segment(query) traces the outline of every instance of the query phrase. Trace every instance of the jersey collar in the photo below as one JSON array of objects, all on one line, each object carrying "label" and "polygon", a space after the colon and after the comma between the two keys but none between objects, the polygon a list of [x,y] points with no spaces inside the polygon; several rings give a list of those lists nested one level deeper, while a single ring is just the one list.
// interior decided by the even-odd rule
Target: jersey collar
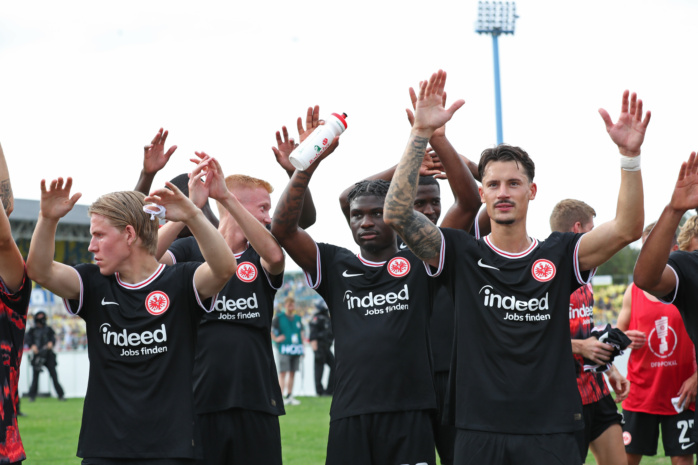
[{"label": "jersey collar", "polygon": [[157,278],[165,268],[165,264],[160,264],[153,274],[145,280],[139,283],[134,284],[126,283],[120,280],[120,277],[118,272],[115,273],[116,279],[119,285],[127,289],[139,289],[145,287]]},{"label": "jersey collar", "polygon": [[531,244],[528,249],[518,253],[513,253],[502,250],[493,245],[493,244],[490,240],[490,235],[484,236],[484,240],[489,247],[496,253],[506,258],[514,259],[523,257],[529,254],[537,247],[538,243],[537,239],[533,238],[531,240]]},{"label": "jersey collar", "polygon": [[358,258],[361,262],[363,264],[370,267],[382,267],[386,262],[387,261],[377,262],[371,261],[366,259],[362,257],[360,251],[357,255]]}]

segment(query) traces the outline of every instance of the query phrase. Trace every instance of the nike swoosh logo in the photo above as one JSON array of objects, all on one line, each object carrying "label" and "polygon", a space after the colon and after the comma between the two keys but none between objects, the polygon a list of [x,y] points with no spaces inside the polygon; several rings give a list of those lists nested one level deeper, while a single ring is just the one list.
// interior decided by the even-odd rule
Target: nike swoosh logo
[{"label": "nike swoosh logo", "polygon": [[478,265],[479,266],[483,268],[488,268],[499,271],[499,268],[494,267],[489,265],[484,264],[482,261],[482,259],[479,259],[477,263]]},{"label": "nike swoosh logo", "polygon": [[120,305],[116,302],[105,301],[105,298],[103,298],[101,304],[103,305],[101,306],[112,305],[118,305],[116,306]]},{"label": "nike swoosh logo", "polygon": [[681,446],[683,451],[684,450],[685,450],[693,446],[694,444],[693,442],[689,444],[682,444]]},{"label": "nike swoosh logo", "polygon": [[342,275],[342,276],[346,277],[350,277],[363,276],[363,273],[355,274],[350,274],[349,275],[348,270],[345,270]]},{"label": "nike swoosh logo", "polygon": [[405,244],[404,242],[399,245],[399,248],[403,250],[408,248],[407,244]]}]

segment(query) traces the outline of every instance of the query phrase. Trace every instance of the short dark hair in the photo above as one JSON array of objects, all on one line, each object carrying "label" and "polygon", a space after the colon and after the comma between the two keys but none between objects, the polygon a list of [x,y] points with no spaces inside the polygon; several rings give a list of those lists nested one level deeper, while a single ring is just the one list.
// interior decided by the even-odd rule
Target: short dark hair
[{"label": "short dark hair", "polygon": [[550,218],[550,227],[553,232],[569,232],[573,230],[575,224],[578,222],[585,224],[596,216],[595,210],[583,201],[572,199],[566,199],[557,203],[553,209]]},{"label": "short dark hair", "polygon": [[483,179],[484,171],[488,163],[502,161],[513,161],[522,165],[530,183],[533,182],[535,171],[535,165],[527,153],[519,147],[513,146],[506,144],[501,144],[493,148],[488,148],[483,151],[478,165],[478,171],[481,179]]},{"label": "short dark hair", "polygon": [[419,180],[418,185],[421,186],[430,185],[434,185],[440,188],[440,186],[437,180],[437,179],[432,176],[419,176]]},{"label": "short dark hair", "polygon": [[367,196],[373,196],[381,198],[386,198],[390,186],[390,182],[383,180],[364,180],[355,184],[353,189],[349,193],[347,197],[348,202],[350,203],[358,197]]}]

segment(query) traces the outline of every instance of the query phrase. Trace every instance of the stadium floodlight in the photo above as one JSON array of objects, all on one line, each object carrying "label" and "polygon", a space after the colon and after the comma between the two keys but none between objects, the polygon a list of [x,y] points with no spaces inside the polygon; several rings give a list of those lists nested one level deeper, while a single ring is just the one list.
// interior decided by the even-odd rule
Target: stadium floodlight
[{"label": "stadium floodlight", "polygon": [[515,2],[504,2],[498,1],[492,2],[484,1],[478,1],[478,15],[475,30],[478,34],[492,34],[493,46],[494,72],[495,84],[495,99],[497,131],[497,143],[501,144],[503,140],[501,99],[499,61],[498,38],[500,34],[514,34],[515,28],[515,22],[518,17],[516,13],[516,6]]}]

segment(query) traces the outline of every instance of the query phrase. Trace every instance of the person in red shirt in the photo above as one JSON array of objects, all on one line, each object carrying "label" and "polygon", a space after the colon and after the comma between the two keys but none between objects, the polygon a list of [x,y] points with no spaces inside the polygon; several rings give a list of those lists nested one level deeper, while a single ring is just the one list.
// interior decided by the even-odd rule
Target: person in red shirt
[{"label": "person in red shirt", "polygon": [[[628,365],[628,378],[632,385],[629,396],[623,403],[625,423],[623,436],[629,465],[639,464],[643,455],[656,455],[660,424],[665,454],[671,457],[672,465],[693,464],[693,456],[698,450],[690,434],[693,429],[694,404],[698,382],[696,371],[695,351],[678,310],[674,305],[662,303],[655,297],[632,284],[626,290],[617,324],[632,340],[630,357]],[[690,250],[691,238],[684,234],[682,250]],[[654,227],[654,223],[645,228],[642,238],[643,243]],[[675,238],[674,251],[678,248]]]}]

